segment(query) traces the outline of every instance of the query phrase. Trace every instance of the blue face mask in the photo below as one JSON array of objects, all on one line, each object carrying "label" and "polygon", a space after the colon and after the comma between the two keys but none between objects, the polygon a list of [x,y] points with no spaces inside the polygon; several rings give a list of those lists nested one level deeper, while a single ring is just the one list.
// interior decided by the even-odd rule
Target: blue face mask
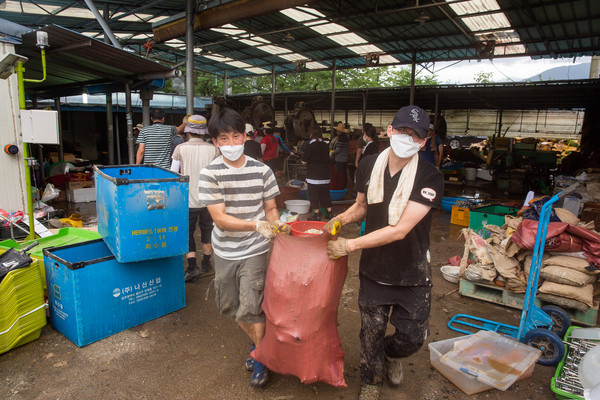
[{"label": "blue face mask", "polygon": [[407,134],[392,134],[390,141],[391,147],[395,155],[401,158],[410,158],[420,150],[421,144],[415,142],[411,136]]}]

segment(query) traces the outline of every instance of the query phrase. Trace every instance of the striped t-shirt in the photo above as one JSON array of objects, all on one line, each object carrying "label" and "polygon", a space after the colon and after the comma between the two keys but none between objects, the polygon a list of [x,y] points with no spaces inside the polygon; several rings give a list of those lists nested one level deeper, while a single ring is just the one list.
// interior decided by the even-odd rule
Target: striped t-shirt
[{"label": "striped t-shirt", "polygon": [[168,169],[170,168],[171,152],[171,137],[176,134],[176,126],[164,125],[160,122],[156,122],[149,126],[143,128],[138,135],[137,144],[145,144],[144,156],[143,160],[144,164],[153,164]]},{"label": "striped t-shirt", "polygon": [[[199,177],[199,200],[206,205],[225,203],[226,213],[239,219],[253,221],[266,220],[264,209],[264,201],[272,199],[280,193],[272,170],[264,164],[247,156],[245,165],[239,168],[235,168],[225,163],[222,156],[219,156],[202,170]],[[215,225],[212,234],[212,244],[214,252],[220,257],[229,260],[239,260],[266,253],[269,249],[269,240],[254,231],[233,231],[223,230]]]}]

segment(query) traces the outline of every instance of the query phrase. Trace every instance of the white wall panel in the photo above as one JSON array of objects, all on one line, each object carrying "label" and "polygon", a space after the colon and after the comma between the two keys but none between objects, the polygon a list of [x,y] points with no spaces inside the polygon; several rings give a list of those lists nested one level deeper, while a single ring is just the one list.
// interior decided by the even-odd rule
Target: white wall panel
[{"label": "white wall panel", "polygon": [[[19,210],[26,210],[24,163],[19,117],[18,87],[16,74],[12,74],[8,79],[4,80],[0,79],[0,144],[1,148],[0,153],[0,207],[8,212]],[[19,148],[19,153],[15,156],[6,154],[3,149],[7,144],[16,144]],[[15,52],[13,45],[5,43],[0,43],[0,58],[7,52]]]}]

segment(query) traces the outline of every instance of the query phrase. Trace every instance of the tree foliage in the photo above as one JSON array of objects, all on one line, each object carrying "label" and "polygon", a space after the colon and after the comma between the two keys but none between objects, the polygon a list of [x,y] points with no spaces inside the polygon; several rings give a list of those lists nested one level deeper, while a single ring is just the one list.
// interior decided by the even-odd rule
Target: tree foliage
[{"label": "tree foliage", "polygon": [[[338,70],[336,74],[336,89],[343,89],[409,86],[411,73],[410,68],[400,67],[378,67]],[[276,92],[330,90],[332,85],[332,71],[309,71],[303,72],[282,74],[276,76],[275,84]],[[268,92],[272,91],[272,76],[250,76],[230,78],[227,83],[230,94]],[[196,74],[194,80],[194,94],[198,96],[214,96],[223,94],[223,79],[209,74]],[[416,77],[415,84],[420,85],[433,85],[438,84],[434,77]],[[170,79],[166,84],[164,90],[168,92],[176,92]]]},{"label": "tree foliage", "polygon": [[476,83],[483,83],[481,84],[489,83],[493,83],[493,72],[480,72],[476,74],[475,75],[474,79]]}]

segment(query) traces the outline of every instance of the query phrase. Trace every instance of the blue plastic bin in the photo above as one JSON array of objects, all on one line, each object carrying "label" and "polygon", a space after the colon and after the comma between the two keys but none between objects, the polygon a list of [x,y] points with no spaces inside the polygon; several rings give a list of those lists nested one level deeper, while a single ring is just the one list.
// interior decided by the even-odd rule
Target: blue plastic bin
[{"label": "blue plastic bin", "polygon": [[188,205],[189,177],[178,174],[160,167],[148,165],[122,165],[120,166],[94,166],[96,187],[98,231],[119,262],[128,262],[167,257],[188,253]]},{"label": "blue plastic bin", "polygon": [[48,300],[51,325],[79,347],[83,346],[185,307],[184,259],[183,255],[159,259],[128,263],[119,263],[112,254],[102,238],[91,241],[59,247],[52,247],[44,249],[45,270],[48,284]]}]

